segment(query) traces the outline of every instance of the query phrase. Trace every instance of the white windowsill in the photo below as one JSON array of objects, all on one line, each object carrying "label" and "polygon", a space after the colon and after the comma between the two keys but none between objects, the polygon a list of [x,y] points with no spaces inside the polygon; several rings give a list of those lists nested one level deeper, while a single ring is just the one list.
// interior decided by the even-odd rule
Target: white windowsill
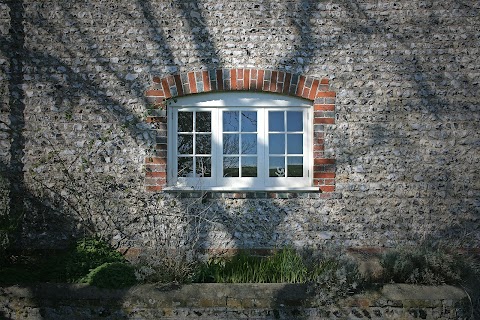
[{"label": "white windowsill", "polygon": [[274,187],[262,189],[248,188],[239,188],[217,187],[204,187],[200,188],[188,187],[182,187],[171,186],[162,189],[165,191],[178,192],[191,192],[200,191],[223,192],[236,192],[234,193],[241,192],[321,192],[318,187],[287,188],[283,187]]}]

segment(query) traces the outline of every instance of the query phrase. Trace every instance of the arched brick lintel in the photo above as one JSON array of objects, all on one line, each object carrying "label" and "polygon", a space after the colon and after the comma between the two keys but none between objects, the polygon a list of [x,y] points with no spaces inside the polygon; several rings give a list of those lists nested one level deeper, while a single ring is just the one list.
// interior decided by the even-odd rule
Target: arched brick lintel
[{"label": "arched brick lintel", "polygon": [[[195,71],[163,77],[153,77],[153,84],[145,93],[152,109],[164,109],[168,99],[192,94],[223,91],[244,91],[267,92],[300,97],[312,101],[314,112],[313,122],[314,126],[313,157],[313,185],[318,187],[320,192],[325,193],[335,192],[335,159],[325,157],[324,150],[324,125],[335,124],[335,103],[336,93],[329,90],[329,80],[325,78],[318,78],[279,71],[246,68],[248,69],[224,69]],[[154,154],[145,158],[145,167],[146,171],[145,184],[146,190],[152,192],[160,192],[167,184],[166,178],[167,154],[167,118],[164,111],[163,114],[152,112],[146,120],[156,132],[157,141]]]},{"label": "arched brick lintel", "polygon": [[329,80],[326,78],[319,78],[307,76],[281,71],[243,68],[237,69],[223,69],[196,71],[167,76],[162,78],[158,77],[153,77],[153,85],[146,92],[146,96],[149,100],[151,104],[157,107],[163,107],[166,99],[199,93],[221,91],[246,91],[269,92],[276,93],[304,98],[320,104],[334,104],[335,92],[329,90]]}]

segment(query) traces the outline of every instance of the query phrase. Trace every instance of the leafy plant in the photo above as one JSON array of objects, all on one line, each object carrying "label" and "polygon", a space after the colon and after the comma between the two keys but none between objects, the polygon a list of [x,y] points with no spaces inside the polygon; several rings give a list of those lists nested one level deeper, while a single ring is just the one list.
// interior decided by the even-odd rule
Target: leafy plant
[{"label": "leafy plant", "polygon": [[191,282],[199,263],[196,258],[196,253],[191,250],[183,248],[179,248],[175,250],[171,250],[159,247],[152,251],[147,251],[139,257],[139,261],[136,263],[135,274],[138,281],[149,283],[189,283]]},{"label": "leafy plant", "polygon": [[109,263],[105,263],[93,269],[84,277],[79,282],[86,283],[101,288],[107,288],[116,289],[128,287],[137,283],[136,279],[134,269],[131,265],[121,262],[113,262]]},{"label": "leafy plant", "polygon": [[311,289],[315,293],[316,305],[323,305],[333,303],[343,297],[356,292],[365,285],[365,279],[359,271],[357,262],[352,258],[343,252],[327,252],[320,253],[318,257],[312,259],[317,262],[314,270]]},{"label": "leafy plant", "polygon": [[[4,284],[46,282],[54,281],[57,282],[69,282],[73,283],[82,282],[91,283],[94,275],[90,273],[100,266],[103,266],[110,263],[118,263],[123,264],[127,267],[107,267],[115,270],[122,268],[129,272],[126,268],[131,269],[131,273],[134,277],[133,267],[128,265],[122,255],[105,242],[97,238],[86,238],[80,240],[66,252],[60,253],[56,252],[52,252],[34,255],[28,253],[25,255],[11,256],[8,263],[4,267],[0,268],[0,283]],[[108,282],[108,276],[112,277],[112,282],[117,282],[115,272],[111,271],[103,271],[99,274],[104,278],[100,281]]]},{"label": "leafy plant", "polygon": [[445,251],[440,248],[425,245],[417,247],[407,247],[387,252],[382,257],[380,262],[384,270],[383,273],[384,282],[408,283],[429,285],[448,284],[457,284],[468,275],[470,268],[465,258],[461,255]]},{"label": "leafy plant", "polygon": [[124,257],[119,252],[114,250],[109,244],[97,238],[87,238],[79,240],[69,253],[66,255],[64,265],[65,279],[70,282],[75,282],[77,281],[89,273],[91,269],[93,269],[105,263],[116,262],[125,262]]}]

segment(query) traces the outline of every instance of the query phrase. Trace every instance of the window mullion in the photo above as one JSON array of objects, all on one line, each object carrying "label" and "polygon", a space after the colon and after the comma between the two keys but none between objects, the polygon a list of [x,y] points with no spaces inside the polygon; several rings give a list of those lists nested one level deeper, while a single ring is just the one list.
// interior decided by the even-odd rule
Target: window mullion
[{"label": "window mullion", "polygon": [[216,108],[212,110],[212,119],[215,119],[215,121],[212,121],[212,173],[214,176],[216,186],[219,185],[222,174],[221,174],[223,166],[222,151],[222,135],[223,127],[221,119],[221,115],[222,109]]},{"label": "window mullion", "polygon": [[269,109],[266,108],[259,108],[258,111],[257,140],[258,138],[257,149],[258,156],[257,157],[258,165],[258,169],[257,175],[260,180],[261,185],[262,189],[265,185],[268,172],[267,152],[268,148],[267,139],[268,124],[266,115]]}]

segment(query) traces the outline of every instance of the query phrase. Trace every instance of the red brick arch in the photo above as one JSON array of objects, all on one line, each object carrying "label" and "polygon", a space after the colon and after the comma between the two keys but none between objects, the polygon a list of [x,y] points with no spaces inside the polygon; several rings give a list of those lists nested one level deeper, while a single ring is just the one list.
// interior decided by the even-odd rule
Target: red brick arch
[{"label": "red brick arch", "polygon": [[146,120],[157,132],[157,141],[154,154],[145,159],[146,171],[145,184],[147,191],[161,191],[166,184],[166,156],[167,116],[159,110],[164,109],[169,98],[180,97],[188,95],[209,92],[243,91],[266,92],[299,97],[311,100],[314,110],[314,185],[319,187],[319,192],[330,192],[335,191],[335,159],[324,158],[324,125],[335,124],[335,102],[336,92],[330,91],[328,79],[301,75],[281,71],[244,68],[246,69],[222,69],[195,71],[167,76],[162,78],[153,76],[152,86],[144,93],[150,104],[149,107],[152,111]]}]

